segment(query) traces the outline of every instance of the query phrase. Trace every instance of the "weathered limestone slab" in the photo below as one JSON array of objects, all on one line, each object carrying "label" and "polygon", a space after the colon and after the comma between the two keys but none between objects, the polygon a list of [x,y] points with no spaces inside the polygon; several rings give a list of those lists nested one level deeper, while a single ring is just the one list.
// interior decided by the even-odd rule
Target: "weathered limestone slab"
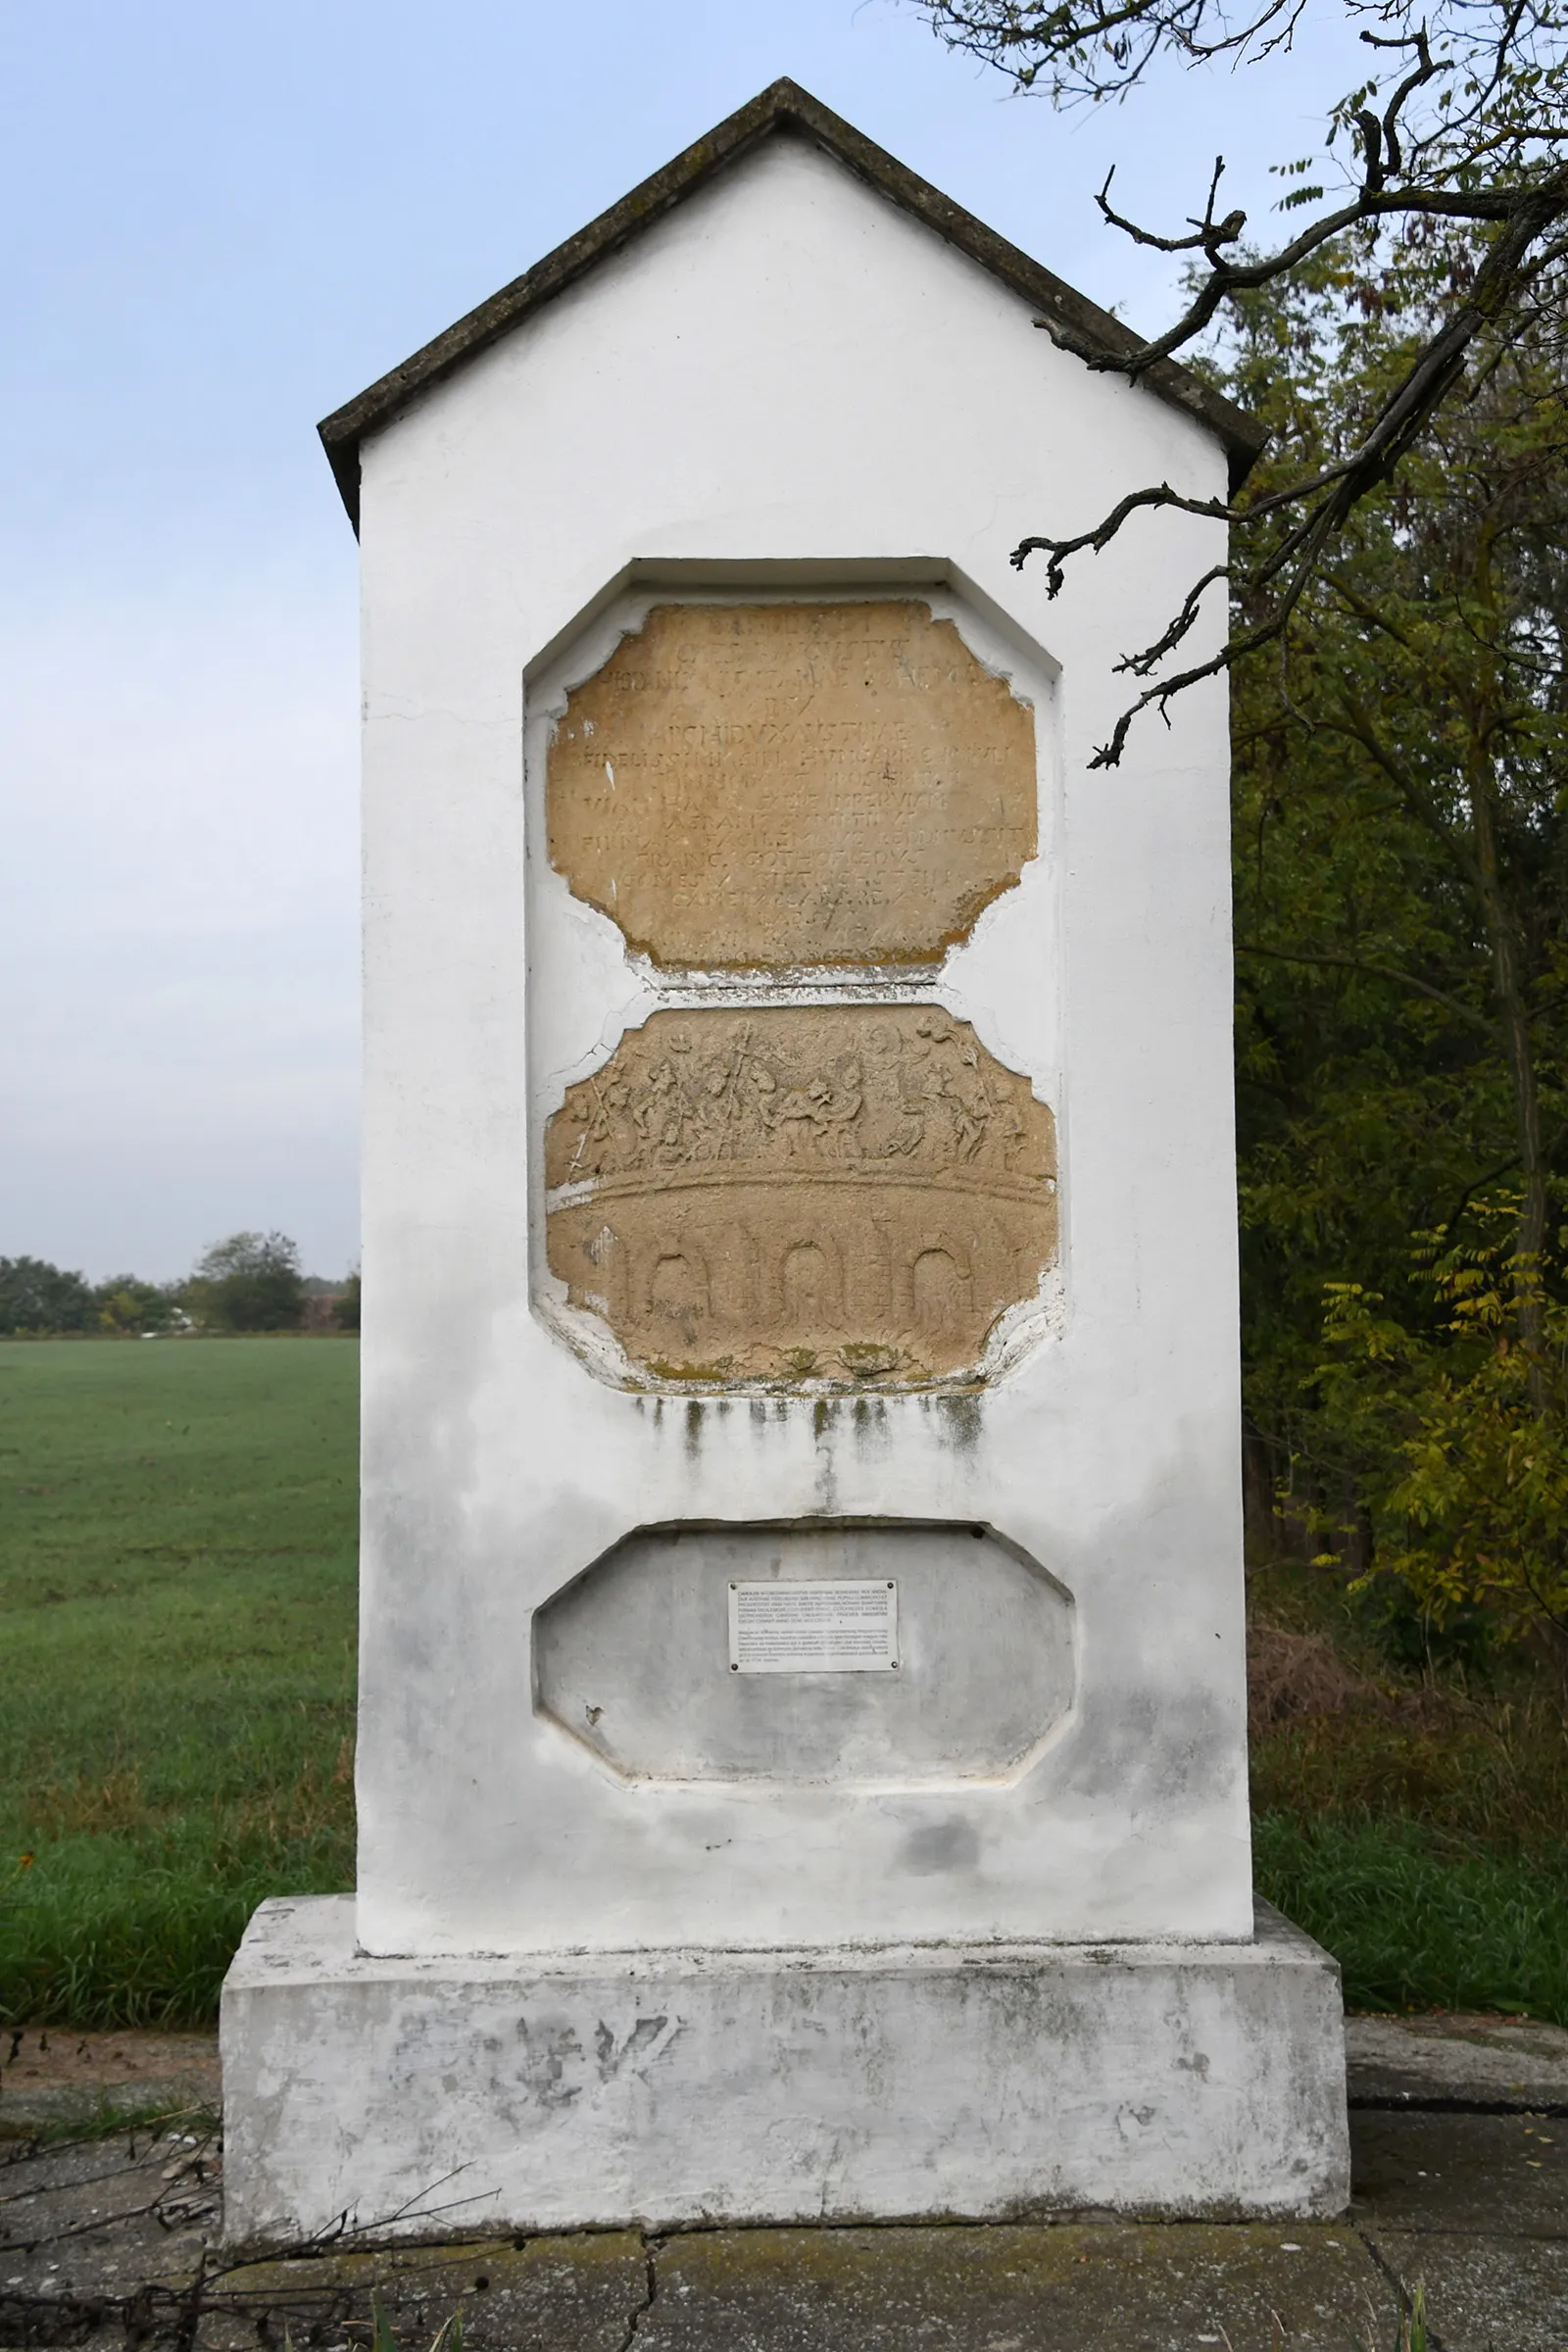
[{"label": "weathered limestone slab", "polygon": [[359,1956],[348,1898],[266,1903],[256,1916],[224,1988],[222,2037],[228,2114],[224,2229],[233,2245],[286,2245],[347,2222],[392,2238],[601,2225],[1004,2217],[1080,2209],[1198,2216],[1338,2214],[1349,2194],[1338,1969],[1315,1944],[1266,1908],[1250,1944],[583,1954],[553,1959],[392,1960]]},{"label": "weathered limestone slab", "polygon": [[597,1310],[634,1363],[657,1380],[736,1385],[818,1382],[905,1389],[974,1371],[999,1321],[1034,1301],[1056,1248],[1054,1119],[1028,1085],[938,1005],[810,1005],[656,1012],[594,1075],[570,1087],[547,1130],[545,1152],[550,1264],[576,1306]]},{"label": "weathered limestone slab", "polygon": [[1036,853],[1036,780],[1032,712],[971,654],[953,625],[911,602],[657,607],[596,675],[573,691],[549,757],[550,855],[576,894],[617,922],[631,947],[662,966],[719,968],[937,963]]}]

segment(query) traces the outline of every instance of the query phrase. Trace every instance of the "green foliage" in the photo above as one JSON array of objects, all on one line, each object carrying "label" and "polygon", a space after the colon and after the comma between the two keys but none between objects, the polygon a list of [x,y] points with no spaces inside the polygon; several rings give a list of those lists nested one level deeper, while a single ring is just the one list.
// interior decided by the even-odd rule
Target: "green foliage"
[{"label": "green foliage", "polygon": [[15,1258],[0,1258],[0,1335],[51,1334],[91,1331],[98,1322],[98,1303],[91,1287],[80,1272],[69,1272],[27,1255]]},{"label": "green foliage", "polygon": [[84,1276],[28,1256],[12,1259],[0,1258],[0,1337],[55,1337],[106,1332],[122,1337],[170,1330],[182,1320],[178,1285],[161,1286],[127,1275],[117,1275],[93,1287]]},{"label": "green foliage", "polygon": [[357,1268],[349,1277],[338,1298],[336,1318],[339,1329],[345,1332],[359,1332],[361,1328],[361,1274]]},{"label": "green foliage", "polygon": [[[1482,1607],[1515,1633],[1546,1623],[1568,1637],[1568,1307],[1545,1294],[1537,1266],[1521,1262],[1508,1238],[1517,1226],[1517,1205],[1477,1202],[1473,1214],[1504,1234],[1488,1245],[1436,1236],[1427,1275],[1442,1311],[1435,1328],[1414,1329],[1389,1311],[1386,1299],[1358,1284],[1331,1284],[1325,1337],[1332,1351],[1316,1380],[1324,1417],[1361,1463],[1379,1569],[1401,1580],[1432,1624],[1443,1629],[1466,1608]],[[1521,1294],[1537,1303],[1539,1338],[1522,1341],[1518,1330]]]},{"label": "green foliage", "polygon": [[[1562,1404],[1547,1376],[1552,1303],[1565,1287],[1559,1247],[1568,1105],[1562,1001],[1568,983],[1567,582],[1558,552],[1568,528],[1568,407],[1563,398],[1561,299],[1545,286],[1529,331],[1490,354],[1466,402],[1453,404],[1394,483],[1361,504],[1335,559],[1300,600],[1289,644],[1242,664],[1236,676],[1237,1041],[1246,1400],[1255,1484],[1278,1486],[1294,1520],[1335,1526],[1338,1550],[1362,1570],[1413,1568],[1423,1596],[1438,1590],[1432,1552],[1460,1563],[1483,1479],[1507,1489],[1447,1584],[1446,1624],[1482,1589],[1526,1593],[1552,1528]],[[1474,274],[1480,248],[1470,235],[1433,227],[1392,253],[1344,239],[1291,285],[1249,298],[1229,357],[1226,387],[1262,414],[1276,435],[1260,478],[1344,463],[1443,303]],[[1442,1229],[1448,1250],[1491,1250],[1492,1272],[1468,1306],[1445,1283],[1410,1237]],[[1514,1200],[1511,1244],[1503,1249],[1485,1201],[1503,1183]],[[1322,1378],[1325,1293],[1340,1378]],[[1518,1414],[1522,1393],[1547,1429],[1542,1450]]]},{"label": "green foliage", "polygon": [[267,1894],[338,1890],[353,1884],[352,1761],[356,1557],[356,1349],[288,1339],[133,1346],[89,1338],[70,1347],[0,1346],[0,1652],[6,1660],[6,1705],[0,1713],[0,2019],[96,2026],[206,2022],[247,1915]]},{"label": "green foliage", "polygon": [[[1134,518],[1171,509],[1227,522],[1227,555],[1198,576],[1156,639],[1124,655],[1118,668],[1144,683],[1089,764],[1117,766],[1132,724],[1198,685],[1286,642],[1396,490],[1421,521],[1444,508],[1443,448],[1523,358],[1541,358],[1543,319],[1562,307],[1568,249],[1562,230],[1568,212],[1568,15],[1556,0],[1348,0],[1343,17],[1363,42],[1356,82],[1329,108],[1321,151],[1274,168],[1292,182],[1276,209],[1295,217],[1273,244],[1243,241],[1249,215],[1219,201],[1224,160],[1217,158],[1204,202],[1170,234],[1124,217],[1112,201],[1109,175],[1097,198],[1103,220],[1141,245],[1190,257],[1186,310],[1164,332],[1108,363],[1102,341],[1053,318],[1054,340],[1099,368],[1111,364],[1135,381],[1176,354],[1202,350],[1217,324],[1309,313],[1338,263],[1366,318],[1398,315],[1400,333],[1380,339],[1367,366],[1341,350],[1340,381],[1354,390],[1354,431],[1342,434],[1328,461],[1276,437],[1274,463],[1224,500],[1198,500],[1168,482],[1145,484],[1088,528],[1062,538],[1052,516],[1011,551],[1014,565],[1045,557],[1048,595],[1059,592],[1066,564],[1100,554]],[[1227,57],[1238,65],[1292,47],[1300,0],[915,0],[943,39],[1062,105],[1122,95],[1163,58],[1199,67]],[[1232,591],[1232,626],[1224,643],[1175,666],[1208,592],[1224,580]]]},{"label": "green foliage", "polygon": [[204,1328],[246,1333],[294,1330],[299,1327],[306,1294],[296,1245],[284,1234],[239,1232],[207,1250],[183,1292],[187,1308]]},{"label": "green foliage", "polygon": [[1375,1613],[1405,1587],[1390,1576],[1387,1592],[1358,1596],[1333,1568],[1284,1565],[1251,1574],[1249,1592],[1254,1864],[1259,1890],[1321,1939],[1342,1963],[1348,2005],[1374,2009],[1442,2006],[1525,2012],[1568,2024],[1568,1859],[1561,1829],[1568,1812],[1568,1731],[1562,1689],[1534,1644],[1488,1645],[1481,1679],[1431,1641],[1430,1619],[1408,1669],[1391,1668]]},{"label": "green foliage", "polygon": [[1458,1673],[1470,1689],[1487,1689],[1494,1683],[1499,1656],[1499,1627],[1485,1606],[1462,1603],[1448,1608],[1439,1622],[1399,1576],[1377,1569],[1355,1578],[1348,1596],[1350,1621],[1362,1632],[1385,1663],[1400,1674],[1419,1677],[1445,1670]]},{"label": "green foliage", "polygon": [[99,1324],[104,1331],[122,1336],[166,1332],[182,1320],[178,1286],[160,1286],[123,1273],[110,1278],[94,1290]]}]

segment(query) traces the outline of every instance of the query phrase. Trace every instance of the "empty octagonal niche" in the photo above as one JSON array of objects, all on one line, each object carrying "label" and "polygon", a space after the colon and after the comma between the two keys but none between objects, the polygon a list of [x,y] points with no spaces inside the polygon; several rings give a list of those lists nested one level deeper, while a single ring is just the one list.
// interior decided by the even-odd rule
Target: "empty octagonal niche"
[{"label": "empty octagonal niche", "polygon": [[[992,1530],[968,1522],[883,1521],[678,1524],[635,1530],[543,1604],[534,1615],[534,1708],[626,1781],[908,1787],[1016,1779],[1072,1705],[1075,1678],[1073,1605],[1067,1591],[1023,1550]],[[731,1585],[886,1581],[896,1587],[898,1670],[735,1672],[731,1660]]]}]

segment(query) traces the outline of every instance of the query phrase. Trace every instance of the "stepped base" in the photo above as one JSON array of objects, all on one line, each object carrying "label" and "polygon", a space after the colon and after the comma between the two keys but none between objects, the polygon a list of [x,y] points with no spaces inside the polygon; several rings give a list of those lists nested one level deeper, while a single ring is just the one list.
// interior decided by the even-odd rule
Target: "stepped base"
[{"label": "stepped base", "polygon": [[356,1952],[352,1896],[269,1901],[256,1914],[222,1990],[226,2239],[232,2247],[282,2247],[345,2230],[387,2241],[642,2225],[991,2220],[1093,2209],[1163,2217],[1331,2217],[1349,2195],[1343,2027],[1338,1968],[1324,1951],[1265,1905],[1251,1944],[946,1946],[844,1951],[701,1951],[472,1959],[369,1959]]}]

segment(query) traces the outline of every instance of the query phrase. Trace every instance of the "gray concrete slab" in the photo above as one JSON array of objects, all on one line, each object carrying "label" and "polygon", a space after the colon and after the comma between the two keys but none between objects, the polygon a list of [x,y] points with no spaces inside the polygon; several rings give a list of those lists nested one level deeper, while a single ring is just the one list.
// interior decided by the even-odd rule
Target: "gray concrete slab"
[{"label": "gray concrete slab", "polygon": [[1568,2344],[1568,2128],[1551,2118],[1517,2111],[1494,2115],[1459,2111],[1360,2111],[1352,2114],[1353,2180],[1352,2221],[1362,2244],[1408,2294],[1422,2284],[1439,2352],[1564,2352]]},{"label": "gray concrete slab", "polygon": [[254,2264],[214,2278],[207,2287],[194,2352],[252,2352],[259,2341],[280,2341],[285,2329],[294,2347],[364,2343],[378,2304],[404,2352],[425,2352],[442,2326],[461,2311],[466,2352],[624,2352],[650,2300],[653,2256],[640,2237],[626,2231],[535,2239],[517,2247],[507,2241]]},{"label": "gray concrete slab", "polygon": [[215,2126],[202,2132],[104,2133],[42,2149],[12,2141],[0,2163],[0,2346],[122,2344],[142,2325],[154,2338],[165,2321],[173,2326],[204,2267],[220,2223],[220,2158]]},{"label": "gray concrete slab", "polygon": [[1568,2245],[1559,2239],[1499,2239],[1486,2234],[1424,2232],[1377,2232],[1374,2247],[1409,2288],[1422,2283],[1438,2352],[1561,2352],[1568,2343]]},{"label": "gray concrete slab", "polygon": [[1391,2112],[1358,2112],[1352,2119],[1352,2218],[1371,2228],[1435,2231],[1463,2230],[1568,2238],[1568,2129],[1554,2120],[1519,2115]]},{"label": "gray concrete slab", "polygon": [[1343,2352],[1357,2330],[1391,2338],[1396,2306],[1391,2284],[1352,2231],[1309,2224],[1291,2230],[1254,2225],[1072,2225],[722,2232],[670,2238],[658,2249],[655,2295],[637,2329],[638,2352],[1182,2352],[1204,2345],[1261,2352],[1274,2341],[1276,2313],[1287,2343],[1305,2352]]},{"label": "gray concrete slab", "polygon": [[1441,2013],[1425,2016],[1359,2016],[1346,2020],[1347,2062],[1352,2104],[1410,2105],[1449,2103],[1486,2109],[1558,2107],[1568,2114],[1568,2030],[1537,2021],[1461,2013]]}]

